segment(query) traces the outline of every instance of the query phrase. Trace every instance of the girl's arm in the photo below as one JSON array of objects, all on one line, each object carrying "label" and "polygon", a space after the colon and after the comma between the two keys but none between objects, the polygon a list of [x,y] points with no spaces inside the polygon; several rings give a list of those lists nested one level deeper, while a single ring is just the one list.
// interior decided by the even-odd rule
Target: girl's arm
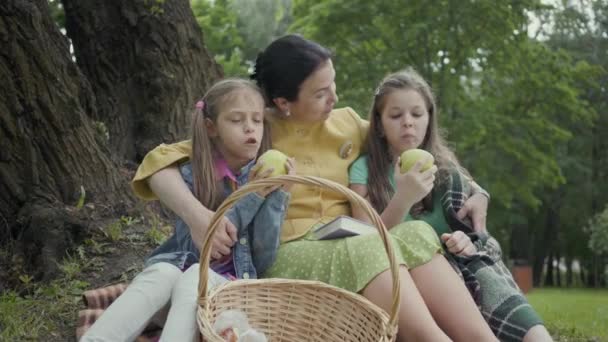
[{"label": "girl's arm", "polygon": [[[391,228],[402,222],[404,217],[410,210],[413,205],[424,198],[433,188],[434,174],[437,170],[436,165],[423,172],[419,171],[426,160],[416,162],[412,168],[407,172],[401,175],[400,171],[399,162],[395,163],[394,168],[394,177],[396,185],[396,189],[395,193],[380,216],[387,228]],[[359,168],[360,164],[351,166],[351,182],[350,188],[357,193],[369,201],[368,190],[367,185],[359,184],[355,184],[352,180],[359,178],[352,175],[359,171],[353,167]],[[351,204],[353,217],[369,223],[369,219],[361,209]]]},{"label": "girl's arm", "polygon": [[[281,229],[289,203],[290,195],[289,191],[293,185],[290,183],[277,187],[279,188],[271,187],[273,191],[266,195],[266,199],[261,207],[255,216],[253,224],[250,228],[249,232],[252,260],[258,274],[262,274],[274,263],[280,243]],[[286,163],[287,175],[296,175],[295,158],[288,158]]]},{"label": "girl's arm", "polygon": [[289,203],[290,194],[282,189],[279,189],[269,194],[254,218],[249,235],[250,236],[252,260],[258,274],[262,274],[274,263],[280,243],[281,229]]},{"label": "girl's arm", "polygon": [[[194,242],[197,248],[201,249],[204,238],[214,212],[209,210],[199,202],[189,189],[182,177],[177,166],[173,165],[158,171],[148,178],[148,184],[150,188],[159,199],[182,219],[188,226]],[[212,245],[212,254],[213,258],[218,258],[222,255],[227,255],[231,253],[231,247],[236,240],[236,229],[230,221],[224,218],[214,237]]]},{"label": "girl's arm", "polygon": [[[390,228],[402,222],[404,217],[409,211],[414,203],[409,203],[409,199],[401,193],[396,193],[391,199],[385,209],[380,216],[386,227]],[[365,222],[371,223],[371,221],[367,214],[360,208],[356,205],[352,205],[352,217]],[[367,185],[359,184],[350,184],[349,188],[369,201]]]},{"label": "girl's arm", "polygon": [[249,193],[237,201],[231,209],[227,211],[226,216],[237,228],[237,230],[244,229],[250,225],[258,213],[259,210],[266,199],[257,193]]}]

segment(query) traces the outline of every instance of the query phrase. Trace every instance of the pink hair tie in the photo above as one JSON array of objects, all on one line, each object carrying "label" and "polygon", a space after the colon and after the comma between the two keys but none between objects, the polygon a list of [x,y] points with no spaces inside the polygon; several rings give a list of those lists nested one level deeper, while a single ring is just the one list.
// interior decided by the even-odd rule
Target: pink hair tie
[{"label": "pink hair tie", "polygon": [[203,110],[204,109],[204,105],[205,105],[203,101],[201,100],[197,102],[195,108],[196,106],[196,110],[197,109]]}]

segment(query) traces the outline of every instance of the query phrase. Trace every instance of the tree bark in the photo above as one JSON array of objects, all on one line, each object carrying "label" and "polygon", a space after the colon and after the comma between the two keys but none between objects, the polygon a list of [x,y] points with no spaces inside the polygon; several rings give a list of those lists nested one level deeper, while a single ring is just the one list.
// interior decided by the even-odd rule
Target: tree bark
[{"label": "tree bark", "polygon": [[79,198],[81,186],[86,190],[86,202],[105,203],[111,209],[128,204],[132,201],[126,180],[110,157],[109,151],[98,138],[88,116],[95,116],[95,101],[90,87],[70,57],[68,40],[60,33],[50,14],[47,0],[5,0],[0,3],[0,80],[0,174],[0,201],[1,225],[9,234],[1,234],[3,246],[12,245],[18,239],[29,264],[37,266],[44,273],[51,273],[57,267],[53,257],[62,258],[70,240],[77,237],[87,223],[73,208]]},{"label": "tree bark", "polygon": [[162,142],[174,142],[188,137],[192,110],[196,100],[202,96],[207,88],[221,77],[222,71],[203,44],[201,31],[192,13],[188,0],[165,0],[161,1],[143,0],[124,1],[120,0],[97,1],[93,0],[62,0],[66,14],[66,27],[68,36],[72,39],[77,63],[90,82],[97,99],[97,113],[95,120],[103,122],[108,129],[111,149],[118,157],[138,162],[148,151]]}]

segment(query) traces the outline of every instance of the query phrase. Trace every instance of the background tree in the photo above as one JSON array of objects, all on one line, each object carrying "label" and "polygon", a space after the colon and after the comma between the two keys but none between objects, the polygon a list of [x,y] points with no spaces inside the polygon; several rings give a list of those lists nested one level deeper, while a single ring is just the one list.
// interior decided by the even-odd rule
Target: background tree
[{"label": "background tree", "polygon": [[209,49],[214,53],[216,61],[223,66],[226,75],[233,76],[248,77],[253,66],[258,53],[262,50],[274,39],[284,34],[292,21],[291,0],[258,0],[254,1],[244,0],[191,0],[191,5],[198,22],[202,29],[207,35],[206,42]]},{"label": "background tree", "polygon": [[[412,65],[431,82],[439,98],[442,126],[446,127],[459,157],[472,173],[493,195],[490,213],[490,229],[502,242],[507,255],[519,259],[536,260],[539,276],[545,263],[566,256],[570,259],[587,256],[585,242],[589,238],[581,229],[594,210],[590,203],[593,186],[603,187],[606,183],[594,176],[600,172],[591,163],[602,163],[603,157],[584,153],[580,148],[584,145],[591,151],[591,140],[580,140],[599,127],[597,119],[605,110],[597,96],[604,95],[602,62],[607,60],[598,41],[606,42],[605,15],[599,14],[607,2],[599,1],[581,7],[593,13],[583,21],[588,28],[595,28],[593,44],[584,43],[575,36],[571,39],[594,49],[595,59],[578,57],[563,41],[554,45],[549,37],[558,34],[564,6],[550,6],[535,0],[490,3],[475,1],[408,1],[407,6],[397,1],[294,0],[294,30],[331,47],[336,53],[337,85],[343,105],[352,106],[365,117],[375,85],[386,74]],[[539,32],[532,32],[533,19],[540,20]],[[576,243],[565,236],[580,239]]]}]

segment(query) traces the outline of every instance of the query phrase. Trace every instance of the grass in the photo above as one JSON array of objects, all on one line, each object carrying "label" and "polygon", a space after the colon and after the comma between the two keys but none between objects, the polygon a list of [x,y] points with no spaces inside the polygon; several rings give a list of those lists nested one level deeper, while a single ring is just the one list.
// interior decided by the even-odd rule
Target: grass
[{"label": "grass", "polygon": [[32,293],[24,296],[12,291],[8,291],[0,294],[0,341],[26,341],[45,340],[50,341],[59,339],[59,332],[73,326],[82,293],[88,286],[88,282],[72,279],[63,278],[44,285],[36,286]]},{"label": "grass", "polygon": [[534,290],[527,295],[530,302],[544,320],[550,332],[561,341],[608,341],[608,289],[573,289],[543,288]]}]

